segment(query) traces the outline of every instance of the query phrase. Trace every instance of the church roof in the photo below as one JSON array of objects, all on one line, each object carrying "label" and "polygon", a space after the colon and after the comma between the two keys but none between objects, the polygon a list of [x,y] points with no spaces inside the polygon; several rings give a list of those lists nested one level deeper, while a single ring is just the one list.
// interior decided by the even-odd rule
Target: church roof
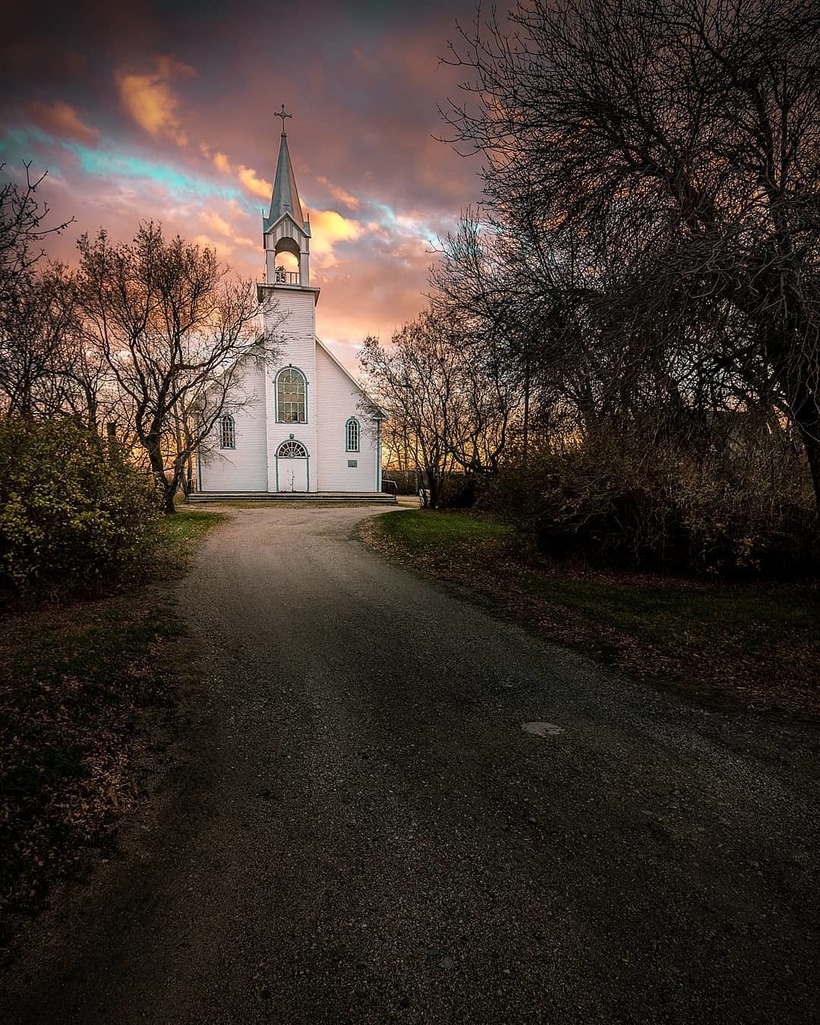
[{"label": "church roof", "polygon": [[288,213],[301,229],[305,225],[305,220],[299,196],[293,169],[289,154],[286,134],[283,130],[281,136],[278,160],[273,188],[270,210],[265,229],[277,222],[283,214]]}]

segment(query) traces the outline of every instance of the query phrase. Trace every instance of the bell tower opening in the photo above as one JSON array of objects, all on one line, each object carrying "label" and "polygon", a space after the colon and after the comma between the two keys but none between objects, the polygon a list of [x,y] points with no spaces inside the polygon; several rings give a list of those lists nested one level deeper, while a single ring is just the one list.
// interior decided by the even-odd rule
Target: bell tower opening
[{"label": "bell tower opening", "polygon": [[281,284],[300,285],[300,254],[292,239],[282,239],[274,249],[275,265],[275,283]]}]

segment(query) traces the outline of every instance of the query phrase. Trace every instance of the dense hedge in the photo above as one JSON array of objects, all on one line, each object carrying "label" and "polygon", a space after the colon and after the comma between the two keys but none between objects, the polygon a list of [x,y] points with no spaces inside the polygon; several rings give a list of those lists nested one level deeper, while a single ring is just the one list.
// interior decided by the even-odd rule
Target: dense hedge
[{"label": "dense hedge", "polygon": [[156,524],[156,500],[149,483],[116,453],[107,452],[99,437],[68,419],[39,424],[10,419],[0,423],[0,604],[22,595],[75,592],[138,569],[153,555]]},{"label": "dense hedge", "polygon": [[560,453],[541,452],[532,457],[525,471],[510,466],[495,479],[479,500],[536,535],[541,549],[554,557],[579,557],[596,564],[690,575],[748,575],[787,576],[818,572],[817,527],[804,457],[785,437],[770,436],[765,444],[736,442],[694,453],[672,446],[642,444],[641,438],[610,434]]}]

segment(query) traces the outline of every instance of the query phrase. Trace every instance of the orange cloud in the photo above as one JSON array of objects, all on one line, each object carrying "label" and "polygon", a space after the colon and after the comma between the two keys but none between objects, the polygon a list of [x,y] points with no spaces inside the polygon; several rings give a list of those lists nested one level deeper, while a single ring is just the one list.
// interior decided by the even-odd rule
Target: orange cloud
[{"label": "orange cloud", "polygon": [[213,157],[213,165],[222,173],[228,175],[235,173],[240,183],[248,193],[264,200],[269,200],[272,192],[272,184],[263,178],[259,177],[254,169],[241,164],[234,167],[225,153],[221,152],[216,152]]},{"label": "orange cloud", "polygon": [[231,226],[221,215],[214,211],[205,211],[202,216],[203,222],[212,230],[224,235],[232,235],[233,231]]},{"label": "orange cloud", "polygon": [[360,237],[364,229],[360,222],[345,218],[335,211],[311,211],[311,228],[312,240],[311,251],[319,268],[337,267],[338,261],[334,253],[335,243],[354,241]]},{"label": "orange cloud", "polygon": [[265,180],[257,176],[255,169],[239,165],[237,169],[238,177],[241,183],[246,189],[250,193],[262,199],[270,199],[272,191],[272,184]]},{"label": "orange cloud", "polygon": [[191,67],[176,61],[173,57],[161,56],[155,59],[156,72],[141,74],[119,71],[116,77],[123,106],[137,124],[154,137],[166,136],[181,146],[187,146],[188,138],[183,129],[177,112],[178,99],[170,87],[169,80],[175,75],[195,75],[196,71]]},{"label": "orange cloud", "polygon": [[231,173],[231,166],[227,156],[221,152],[217,152],[213,158],[213,162],[217,169],[226,174]]},{"label": "orange cloud", "polygon": [[321,184],[324,185],[328,192],[333,198],[347,206],[350,209],[355,210],[359,208],[360,203],[359,199],[340,187],[335,185],[325,177],[320,177],[316,180]]},{"label": "orange cloud", "polygon": [[201,234],[194,237],[191,241],[198,246],[212,250],[217,254],[217,257],[223,260],[229,260],[235,251],[235,247],[231,244],[222,239],[215,239],[205,234]]},{"label": "orange cloud", "polygon": [[29,105],[29,112],[36,124],[45,131],[62,139],[67,138],[90,145],[95,145],[99,138],[99,133],[84,123],[72,106],[60,101],[49,105],[39,102],[34,102]]},{"label": "orange cloud", "polygon": [[[251,239],[238,233],[242,230],[237,225],[224,217],[215,210],[205,210],[201,216],[201,221],[211,232],[230,240],[231,249],[237,247],[242,248],[253,249],[259,245]],[[236,214],[236,210],[231,207],[229,214]],[[223,241],[219,244],[224,248],[228,243]],[[209,242],[212,247],[216,243]]]}]

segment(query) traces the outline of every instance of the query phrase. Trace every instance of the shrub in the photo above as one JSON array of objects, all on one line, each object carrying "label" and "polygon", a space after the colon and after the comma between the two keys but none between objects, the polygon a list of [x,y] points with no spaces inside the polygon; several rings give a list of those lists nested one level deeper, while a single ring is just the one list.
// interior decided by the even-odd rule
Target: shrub
[{"label": "shrub", "polygon": [[156,524],[156,502],[149,483],[117,453],[107,453],[99,437],[68,418],[38,425],[13,419],[0,423],[0,602],[27,594],[50,594],[87,589],[100,582],[137,570],[152,555]]},{"label": "shrub", "polygon": [[383,480],[393,480],[397,487],[397,494],[402,495],[413,495],[418,494],[419,487],[416,470],[397,470],[385,469],[383,472]]},{"label": "shrub", "polygon": [[753,438],[735,437],[697,452],[667,442],[647,443],[644,438],[612,431],[560,452],[542,452],[532,458],[526,472],[511,467],[499,476],[485,500],[536,536],[543,551],[555,557],[579,556],[591,562],[610,566],[699,575],[790,575],[817,570],[813,512],[806,468],[801,455],[784,434]]},{"label": "shrub", "polygon": [[469,508],[475,505],[478,488],[478,481],[475,475],[456,471],[447,474],[442,483],[440,493],[439,502],[440,508],[462,509]]}]

